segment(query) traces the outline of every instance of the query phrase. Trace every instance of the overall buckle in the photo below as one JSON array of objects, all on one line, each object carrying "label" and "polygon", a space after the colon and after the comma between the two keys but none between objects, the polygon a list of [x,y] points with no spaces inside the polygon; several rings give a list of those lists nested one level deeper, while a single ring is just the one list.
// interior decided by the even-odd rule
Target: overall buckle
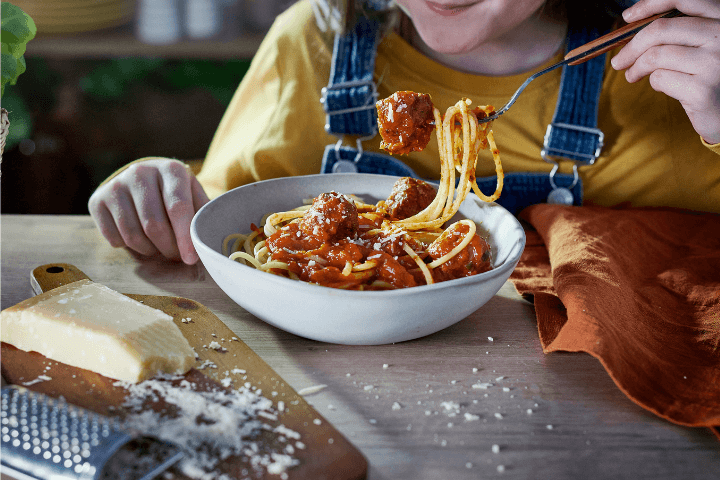
[{"label": "overall buckle", "polygon": [[[575,161],[587,165],[592,165],[600,155],[604,142],[604,135],[602,131],[596,128],[580,126],[563,123],[552,123],[548,125],[544,138],[543,147],[541,151],[541,156],[546,162],[556,164],[557,162],[552,157],[558,157]],[[597,136],[596,145],[594,153],[590,154],[583,152],[572,151],[550,147],[550,140],[555,128],[585,133],[592,134]],[[574,155],[582,158],[582,160],[568,158],[568,155]]]},{"label": "overall buckle", "polygon": [[[320,101],[326,114],[326,123],[324,127],[326,132],[335,135],[337,134],[331,130],[330,121],[330,117],[334,115],[341,115],[374,109],[379,95],[374,81],[370,80],[365,81],[359,80],[357,81],[349,81],[336,83],[322,88]],[[364,104],[359,106],[333,109],[328,103],[328,96],[330,92],[345,89],[356,88],[359,87],[369,87],[370,91]],[[372,134],[374,136],[376,132]]]}]

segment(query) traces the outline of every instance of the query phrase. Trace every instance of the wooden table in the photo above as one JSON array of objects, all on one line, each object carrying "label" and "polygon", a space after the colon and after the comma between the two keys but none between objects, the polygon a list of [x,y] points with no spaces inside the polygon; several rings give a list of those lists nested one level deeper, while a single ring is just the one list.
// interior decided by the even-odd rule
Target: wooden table
[{"label": "wooden table", "polygon": [[[507,478],[512,479],[720,479],[720,443],[709,430],[683,427],[667,422],[640,408],[619,391],[597,360],[585,354],[543,354],[538,338],[532,305],[521,299],[509,283],[486,305],[461,322],[432,336],[400,344],[370,347],[331,345],[300,338],[269,326],[237,306],[217,286],[202,267],[169,263],[158,259],[140,259],[123,249],[113,249],[102,239],[88,216],[1,216],[2,279],[1,304],[3,309],[31,296],[30,273],[36,266],[58,262],[74,264],[91,278],[121,292],[183,296],[206,305],[295,389],[324,384],[328,386],[306,399],[365,454],[370,464],[370,480]],[[487,389],[472,387],[479,383],[492,383]]]}]

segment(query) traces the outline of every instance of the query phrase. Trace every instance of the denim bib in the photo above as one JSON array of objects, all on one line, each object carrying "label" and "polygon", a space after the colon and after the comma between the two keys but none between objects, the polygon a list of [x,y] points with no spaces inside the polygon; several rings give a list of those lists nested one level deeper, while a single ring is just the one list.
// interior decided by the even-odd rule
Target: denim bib
[{"label": "denim bib", "polygon": [[[605,64],[605,56],[601,55],[582,64],[563,67],[559,94],[554,116],[545,134],[540,156],[554,166],[550,173],[524,172],[505,173],[503,191],[497,202],[515,215],[529,205],[545,202],[582,205],[582,182],[578,173],[578,167],[593,164],[598,157],[603,145],[603,134],[597,127],[598,106]],[[378,21],[362,17],[353,30],[335,37],[329,84],[322,91],[321,101],[326,113],[326,132],[340,137],[339,142],[327,146],[323,156],[321,173],[353,172],[382,174],[420,178],[413,170],[401,161],[387,154],[363,151],[361,142],[376,136],[378,132],[375,104],[378,96],[373,77],[377,44],[381,41]],[[571,23],[568,33],[567,46],[568,52],[606,33],[594,29],[574,29]],[[476,178],[481,191],[495,191],[496,176]],[[558,173],[559,161],[573,161],[573,174]],[[356,136],[356,148],[343,145],[344,135]]]}]

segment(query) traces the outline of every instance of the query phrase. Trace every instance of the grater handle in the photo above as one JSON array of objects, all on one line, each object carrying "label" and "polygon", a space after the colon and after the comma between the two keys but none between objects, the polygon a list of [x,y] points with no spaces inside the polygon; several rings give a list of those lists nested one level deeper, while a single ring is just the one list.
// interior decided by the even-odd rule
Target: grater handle
[{"label": "grater handle", "polygon": [[31,283],[33,291],[36,295],[73,282],[85,279],[91,280],[86,274],[73,265],[65,263],[53,263],[40,266],[34,269],[31,274]]}]

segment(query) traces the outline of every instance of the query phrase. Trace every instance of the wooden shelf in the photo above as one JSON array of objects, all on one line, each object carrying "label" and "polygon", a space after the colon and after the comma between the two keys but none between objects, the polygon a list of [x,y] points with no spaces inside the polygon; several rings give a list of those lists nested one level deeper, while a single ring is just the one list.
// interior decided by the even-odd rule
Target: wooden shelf
[{"label": "wooden shelf", "polygon": [[165,45],[151,45],[142,42],[135,37],[132,25],[126,25],[121,27],[92,32],[69,35],[39,35],[28,44],[26,55],[32,57],[85,59],[129,57],[144,57],[212,59],[220,60],[243,59],[251,59],[262,41],[264,33],[249,32],[240,34],[235,38],[227,40],[222,39],[197,41],[185,39],[173,44]]}]

